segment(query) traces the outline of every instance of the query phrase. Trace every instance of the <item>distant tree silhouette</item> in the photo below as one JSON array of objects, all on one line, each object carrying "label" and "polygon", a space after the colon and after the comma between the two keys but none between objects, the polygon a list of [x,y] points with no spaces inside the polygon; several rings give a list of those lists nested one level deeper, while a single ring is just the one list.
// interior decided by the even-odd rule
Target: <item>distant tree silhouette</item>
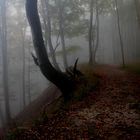
[{"label": "distant tree silhouette", "polygon": [[9,123],[11,119],[10,107],[9,98],[9,94],[8,79],[8,67],[7,52],[7,28],[6,13],[6,2],[7,1],[3,0],[1,2],[0,8],[1,16],[0,22],[1,21],[0,35],[0,39],[2,40],[0,40],[2,48],[2,57],[3,63],[2,61],[3,65],[3,86],[4,94],[5,106],[6,118],[6,122]]},{"label": "distant tree silhouette", "polygon": [[121,30],[120,23],[120,18],[119,13],[118,2],[119,1],[115,0],[116,11],[117,19],[118,30],[120,41],[121,50],[122,60],[122,64],[124,68],[125,66],[125,61],[124,50],[124,46],[122,38]]}]

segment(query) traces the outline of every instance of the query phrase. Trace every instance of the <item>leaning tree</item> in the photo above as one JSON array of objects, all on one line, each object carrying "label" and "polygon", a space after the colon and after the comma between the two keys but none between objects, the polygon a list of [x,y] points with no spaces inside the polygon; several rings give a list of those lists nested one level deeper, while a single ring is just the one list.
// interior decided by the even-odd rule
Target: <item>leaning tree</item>
[{"label": "leaning tree", "polygon": [[[69,76],[69,75],[54,68],[50,62],[46,50],[42,34],[42,30],[39,16],[38,11],[37,4],[37,0],[26,0],[26,12],[28,21],[31,28],[32,35],[34,47],[37,57],[33,56],[34,59],[36,64],[38,65],[42,73],[45,77],[59,88],[62,93],[63,96],[65,100],[69,99],[69,96],[70,98],[75,87],[75,81],[73,76]],[[73,70],[74,71],[75,71],[76,65],[76,63]]]}]

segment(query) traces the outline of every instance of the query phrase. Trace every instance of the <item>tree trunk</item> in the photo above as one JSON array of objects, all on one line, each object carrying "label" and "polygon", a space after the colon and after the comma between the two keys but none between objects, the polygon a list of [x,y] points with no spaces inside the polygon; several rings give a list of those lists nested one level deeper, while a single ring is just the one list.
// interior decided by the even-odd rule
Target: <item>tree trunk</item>
[{"label": "tree trunk", "polygon": [[[28,79],[28,96],[29,102],[30,104],[32,100],[31,95],[31,91],[30,90],[31,86],[30,88],[31,84],[30,73],[30,54],[28,57],[28,77],[27,75]],[[30,52],[30,46],[29,48],[29,54]]]},{"label": "tree trunk", "polygon": [[74,80],[70,78],[65,74],[55,69],[50,62],[48,58],[47,52],[46,51],[42,34],[42,31],[39,17],[37,7],[37,0],[26,0],[26,11],[28,20],[31,28],[33,40],[34,46],[37,56],[40,69],[44,76],[50,81],[58,87],[61,91],[66,101],[69,98],[72,93],[73,89],[74,91],[75,84]]},{"label": "tree trunk", "polygon": [[[42,0],[41,0],[42,8],[43,15],[43,19],[45,27],[45,35],[46,33],[45,37],[47,41],[45,42],[48,42],[48,46],[49,46],[50,53],[54,67],[58,70],[60,70],[59,66],[58,65],[56,60],[55,51],[53,47],[51,36],[52,36],[51,33],[51,20],[50,15],[49,4],[49,0],[44,0],[46,1]],[[46,16],[44,9],[44,6],[46,6],[47,14]],[[47,25],[46,22],[46,18],[47,20]]]},{"label": "tree trunk", "polygon": [[9,98],[9,94],[8,79],[8,67],[7,52],[7,30],[6,15],[6,1],[4,0],[2,0],[1,5],[1,17],[2,15],[1,20],[1,30],[0,34],[1,40],[2,50],[3,70],[3,82],[4,96],[5,102],[6,118],[6,122],[9,123],[11,119],[10,107]]},{"label": "tree trunk", "polygon": [[46,15],[45,11],[46,13],[45,8],[44,4],[45,6],[45,1],[43,0],[41,0],[41,4],[42,12],[42,16],[44,28],[45,33],[44,34],[45,38],[44,36],[45,44],[45,45],[47,49],[48,42],[47,38],[48,40],[47,36],[48,36],[47,32],[47,28]]},{"label": "tree trunk", "polygon": [[25,33],[26,29],[23,29],[23,31],[21,26],[21,40],[22,44],[21,42],[22,46],[22,93],[23,105],[23,109],[25,107],[26,103],[25,90]]},{"label": "tree trunk", "polygon": [[0,139],[5,140],[6,140],[6,134],[5,121],[2,109],[1,108],[1,103],[0,106],[0,118],[2,127],[1,125],[0,127],[2,128],[1,131],[2,135],[0,135]]},{"label": "tree trunk", "polygon": [[93,31],[93,0],[90,0],[90,18],[89,31],[89,64],[93,64],[93,44],[92,39],[93,35],[92,37]]},{"label": "tree trunk", "polygon": [[136,10],[137,18],[139,25],[140,27],[140,1],[136,0],[134,0],[134,2]]},{"label": "tree trunk", "polygon": [[63,55],[63,57],[64,64],[65,70],[68,66],[67,61],[67,57],[65,43],[64,30],[64,22],[63,24],[64,21],[62,11],[63,13],[62,8],[62,1],[60,0],[58,0],[58,10],[59,8],[58,12],[59,18],[58,16],[59,20],[59,25],[60,35],[62,47]]},{"label": "tree trunk", "polygon": [[96,55],[99,44],[99,13],[98,0],[96,0],[96,43],[93,53],[93,62],[95,65],[96,61]]},{"label": "tree trunk", "polygon": [[117,19],[118,30],[120,41],[121,50],[122,60],[122,64],[124,68],[125,66],[125,62],[124,51],[124,47],[122,38],[120,24],[120,20],[119,13],[118,4],[117,0],[115,0],[116,9]]},{"label": "tree trunk", "polygon": [[3,128],[5,124],[5,122],[3,114],[1,107],[1,103],[0,105],[0,118],[2,126]]}]

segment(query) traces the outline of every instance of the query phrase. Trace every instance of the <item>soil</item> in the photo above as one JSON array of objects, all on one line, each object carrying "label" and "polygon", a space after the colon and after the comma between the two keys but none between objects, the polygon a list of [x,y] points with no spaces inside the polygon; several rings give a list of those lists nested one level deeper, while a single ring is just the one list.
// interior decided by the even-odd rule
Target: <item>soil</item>
[{"label": "soil", "polygon": [[95,69],[95,73],[100,77],[99,83],[95,90],[89,93],[87,97],[80,101],[71,103],[69,107],[64,109],[63,107],[59,112],[55,112],[51,118],[39,123],[35,126],[31,127],[26,130],[20,135],[18,139],[35,140],[95,140],[140,140],[140,75],[133,74],[123,70],[115,66],[99,66]]}]

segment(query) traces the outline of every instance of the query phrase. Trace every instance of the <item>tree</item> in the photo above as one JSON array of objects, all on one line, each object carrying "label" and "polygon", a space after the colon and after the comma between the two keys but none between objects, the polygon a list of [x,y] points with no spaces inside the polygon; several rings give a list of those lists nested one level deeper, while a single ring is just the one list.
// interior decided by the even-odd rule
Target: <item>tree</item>
[{"label": "tree", "polygon": [[66,100],[71,96],[72,92],[73,91],[75,86],[75,82],[73,78],[70,77],[64,73],[57,70],[53,67],[48,58],[48,55],[46,51],[42,34],[42,31],[39,17],[37,7],[37,0],[26,0],[26,12],[29,23],[31,28],[33,40],[33,42],[37,57],[37,64],[40,68],[41,71],[45,77],[59,88],[63,95],[65,100]]},{"label": "tree", "polygon": [[64,64],[65,70],[68,66],[67,61],[67,57],[65,44],[64,31],[64,20],[62,12],[63,12],[62,8],[63,10],[62,5],[62,1],[60,0],[56,0],[58,1],[57,5],[58,3],[58,13],[59,17],[58,15],[59,19],[59,25],[60,35],[62,47],[63,55],[63,57]]},{"label": "tree", "polygon": [[[89,23],[90,21],[89,30],[89,64],[95,64],[96,62],[96,54],[99,43],[99,13],[98,2],[97,0],[93,1],[95,0],[91,0],[90,3],[90,18]],[[96,16],[95,23],[93,26],[93,14],[94,4],[95,2]],[[96,39],[96,45],[95,42],[95,37]]]},{"label": "tree", "polygon": [[[58,0],[51,0],[51,2],[48,2],[50,13],[49,12],[51,19],[51,25],[52,35],[58,37],[56,38],[60,38],[61,43],[62,47],[62,51],[61,56],[62,54],[64,67],[66,69],[68,66],[67,57],[68,47],[66,47],[65,38],[70,37],[74,37],[80,35],[81,32],[81,35],[84,29],[85,31],[85,29],[82,23],[83,21],[82,19],[80,23],[80,18],[81,18],[84,12],[82,10],[84,9],[80,5],[81,1],[77,2],[77,0],[68,1]],[[56,43],[56,46],[58,46],[58,43]],[[45,26],[44,27],[45,29]]]},{"label": "tree", "polygon": [[22,93],[23,97],[23,107],[25,107],[26,103],[26,99],[25,95],[26,97],[25,92],[25,36],[26,28],[23,28],[23,30],[21,26],[21,31],[22,43],[21,42],[22,46],[22,91],[23,95]]},{"label": "tree", "polygon": [[[28,96],[29,102],[30,104],[32,100],[31,95],[30,86],[31,82],[30,75],[30,55],[28,57],[28,77],[27,75],[28,79]],[[29,50],[29,54],[30,52],[30,46],[28,52]],[[28,44],[29,44],[29,43],[28,42]]]},{"label": "tree", "polygon": [[140,9],[139,11],[140,7],[140,1],[138,0],[134,0],[134,2],[136,10],[137,18],[137,19],[140,26]]},{"label": "tree", "polygon": [[0,119],[2,126],[3,128],[5,123],[5,122],[3,114],[1,107],[1,103],[0,106]]},{"label": "tree", "polygon": [[[96,62],[96,54],[99,44],[99,11],[98,0],[96,0],[96,26],[95,24],[96,30],[96,43],[94,47],[93,54],[93,61],[95,65]],[[92,38],[93,40],[95,39],[93,38]],[[94,43],[94,42],[93,41],[93,43]]]},{"label": "tree", "polygon": [[10,107],[9,98],[9,94],[8,79],[8,67],[7,52],[7,30],[6,15],[6,2],[7,1],[3,0],[1,2],[0,9],[1,7],[0,11],[1,9],[1,25],[0,36],[1,40],[2,52],[3,68],[3,84],[4,96],[5,102],[6,122],[9,123],[11,119]]},{"label": "tree", "polygon": [[[55,51],[53,47],[52,41],[51,37],[52,35],[51,31],[52,33],[51,28],[52,28],[51,25],[50,9],[49,4],[49,0],[41,0],[42,7],[42,11],[43,15],[42,13],[43,17],[42,15],[44,24],[45,32],[45,38],[47,38],[46,41],[45,45],[46,44],[47,46],[47,42],[48,42],[50,53],[54,66],[57,70],[61,70],[60,69],[58,65],[56,60]],[[46,6],[46,11],[45,13],[45,9],[44,6]],[[47,14],[45,14],[46,12],[47,12]],[[47,24],[46,22],[47,19]]]},{"label": "tree", "polygon": [[89,64],[93,64],[93,44],[94,46],[93,37],[93,7],[94,1],[92,0],[90,2],[90,18],[89,31]]},{"label": "tree", "polygon": [[[96,30],[95,28],[96,32],[96,43],[94,47],[93,54],[93,61],[95,65],[96,62],[96,56],[97,50],[99,46],[99,24],[100,26],[99,17],[99,9],[98,0],[95,1],[96,9],[96,21],[95,26]],[[94,40],[94,38],[92,39]],[[94,41],[92,42],[94,43]]]},{"label": "tree", "polygon": [[5,140],[6,133],[6,129],[4,128],[5,126],[5,121],[3,113],[1,107],[1,103],[0,106],[0,121],[2,126],[0,127],[4,129],[0,130],[2,131],[2,135],[4,136],[0,136],[1,139],[3,137],[4,140]]},{"label": "tree", "polygon": [[26,74],[25,70],[26,66],[25,62],[26,56],[25,49],[26,51],[26,37],[27,23],[25,17],[24,18],[25,13],[23,9],[24,1],[20,0],[19,2],[19,0],[15,2],[15,0],[14,1],[10,1],[9,4],[12,4],[14,7],[17,14],[15,17],[16,18],[15,20],[13,16],[14,23],[13,21],[14,24],[12,25],[15,25],[15,21],[17,22],[16,26],[17,32],[19,39],[20,44],[19,44],[21,47],[21,69],[22,67],[21,72],[21,91],[22,107],[24,108],[26,104],[26,87],[25,82],[26,84],[25,78]]},{"label": "tree", "polygon": [[119,1],[115,0],[116,11],[117,19],[118,30],[120,42],[121,50],[122,60],[122,64],[124,68],[125,66],[125,62],[124,51],[124,47],[121,33],[120,21],[119,12],[118,6],[118,2]]}]

